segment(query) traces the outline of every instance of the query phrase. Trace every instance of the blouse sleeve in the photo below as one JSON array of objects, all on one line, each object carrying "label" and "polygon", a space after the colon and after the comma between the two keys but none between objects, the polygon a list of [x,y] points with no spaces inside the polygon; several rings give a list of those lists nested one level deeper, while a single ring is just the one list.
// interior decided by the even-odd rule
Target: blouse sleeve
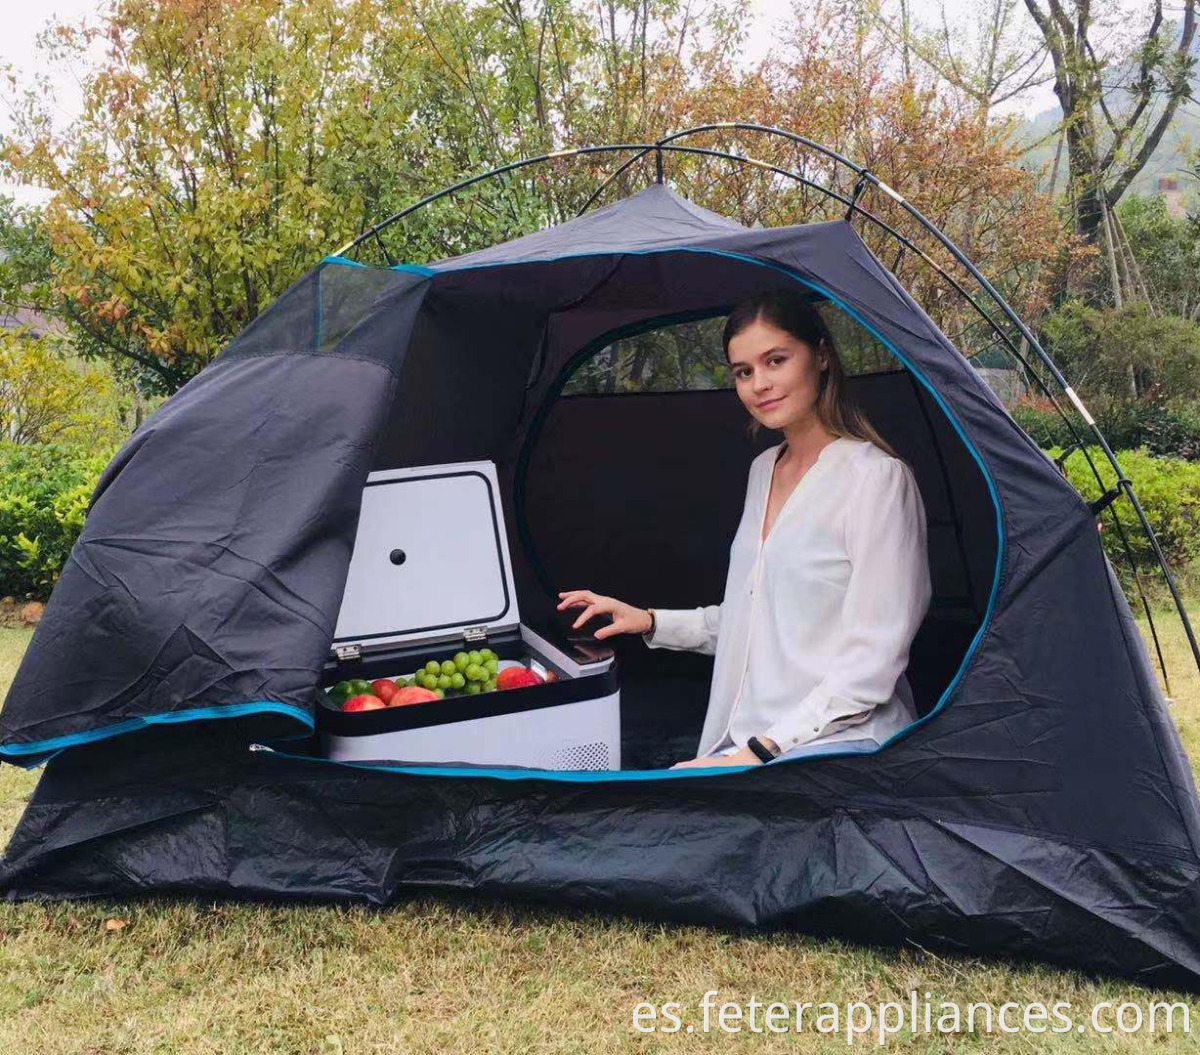
[{"label": "blouse sleeve", "polygon": [[713,605],[699,608],[676,610],[655,608],[655,630],[653,635],[643,635],[643,639],[649,647],[694,651],[709,655],[715,655],[717,642],[721,605]]},{"label": "blouse sleeve", "polygon": [[922,497],[909,467],[893,457],[870,466],[846,511],[844,529],[851,570],[843,602],[841,630],[825,677],[764,733],[785,751],[867,719],[873,708],[890,700],[907,665],[910,645],[925,615],[932,594],[926,543],[927,527]]}]

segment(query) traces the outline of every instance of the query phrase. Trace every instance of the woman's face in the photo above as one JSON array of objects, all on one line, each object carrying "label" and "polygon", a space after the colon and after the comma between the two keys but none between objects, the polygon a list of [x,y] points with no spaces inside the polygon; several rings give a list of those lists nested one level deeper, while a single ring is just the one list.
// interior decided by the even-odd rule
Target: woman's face
[{"label": "woman's face", "polygon": [[813,413],[817,399],[822,372],[827,368],[827,356],[816,353],[811,345],[758,318],[730,340],[728,353],[737,393],[751,415],[766,427],[781,430]]}]

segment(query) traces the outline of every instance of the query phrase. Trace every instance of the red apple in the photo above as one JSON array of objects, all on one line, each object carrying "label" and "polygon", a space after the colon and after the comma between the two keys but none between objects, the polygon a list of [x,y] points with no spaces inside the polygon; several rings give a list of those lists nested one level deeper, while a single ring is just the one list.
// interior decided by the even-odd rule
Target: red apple
[{"label": "red apple", "polygon": [[340,709],[344,712],[359,712],[386,708],[386,704],[376,696],[368,694],[359,694],[348,699]]},{"label": "red apple", "polygon": [[411,686],[401,689],[397,689],[390,699],[389,706],[396,707],[435,701],[439,699],[436,693],[423,687]]},{"label": "red apple", "polygon": [[534,686],[543,683],[543,679],[535,672],[522,666],[513,666],[499,672],[496,679],[496,686],[498,690],[503,690]]},{"label": "red apple", "polygon": [[392,698],[397,691],[397,686],[395,682],[386,678],[382,678],[372,682],[371,687],[373,694],[385,704],[390,704]]}]

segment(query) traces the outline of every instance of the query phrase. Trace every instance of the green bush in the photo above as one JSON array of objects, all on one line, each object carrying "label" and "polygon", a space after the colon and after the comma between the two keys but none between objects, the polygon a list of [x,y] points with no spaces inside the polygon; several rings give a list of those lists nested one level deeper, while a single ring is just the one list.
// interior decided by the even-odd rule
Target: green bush
[{"label": "green bush", "polygon": [[[1078,301],[1066,301],[1042,322],[1041,337],[1057,366],[1089,403],[1101,398],[1120,399],[1154,395],[1179,399],[1200,399],[1200,323],[1173,315],[1152,315],[1144,303],[1132,303],[1120,308],[1093,308]],[[1136,392],[1130,387],[1136,380]]]},{"label": "green bush", "polygon": [[1031,438],[1042,448],[1065,448],[1075,441],[1067,423],[1053,406],[1049,400],[1043,397],[1024,397],[1011,408],[1012,417]]},{"label": "green bush", "polygon": [[[1099,398],[1086,401],[1104,437],[1114,450],[1144,448],[1154,455],[1200,461],[1200,402],[1190,400],[1149,398],[1136,400]],[[1075,441],[1070,429],[1046,398],[1023,397],[1011,410],[1012,416],[1040,447],[1066,447]],[[1090,439],[1090,431],[1077,419],[1064,395],[1059,402],[1071,415],[1082,438]]]},{"label": "green bush", "polygon": [[111,457],[111,451],[92,452],[49,444],[20,445],[0,443],[0,596],[45,599],[54,585],[83,526],[87,503],[98,477]]},{"label": "green bush", "polygon": [[[1177,458],[1156,457],[1145,448],[1115,451],[1117,458],[1155,533],[1172,572],[1188,573],[1200,554],[1200,463]],[[1111,518],[1114,510],[1123,529],[1139,573],[1146,572],[1152,582],[1161,579],[1152,549],[1131,503],[1124,497],[1118,499],[1102,514],[1104,547],[1123,585],[1128,588],[1132,582],[1127,557]],[[1116,483],[1115,473],[1099,447],[1089,447],[1088,451],[1105,485],[1101,489],[1081,452],[1073,452],[1065,463],[1068,479],[1087,501],[1093,501]],[[1061,454],[1062,448],[1055,446],[1046,452],[1053,460]]]}]

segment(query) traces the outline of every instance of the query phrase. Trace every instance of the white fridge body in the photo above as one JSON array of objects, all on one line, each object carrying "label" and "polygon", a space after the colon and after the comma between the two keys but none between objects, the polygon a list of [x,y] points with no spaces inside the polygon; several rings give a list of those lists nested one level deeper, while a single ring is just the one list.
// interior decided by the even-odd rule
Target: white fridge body
[{"label": "white fridge body", "polygon": [[588,632],[559,641],[553,631],[541,633],[521,623],[495,467],[489,460],[407,468],[372,473],[366,482],[354,549],[324,684],[327,688],[342,680],[408,677],[428,661],[450,659],[458,652],[489,648],[498,655],[500,669],[520,664],[551,680],[535,686],[465,695],[380,710],[344,713],[324,697],[317,716],[323,751],[336,760],[600,770],[620,768],[619,684],[613,651]]}]

